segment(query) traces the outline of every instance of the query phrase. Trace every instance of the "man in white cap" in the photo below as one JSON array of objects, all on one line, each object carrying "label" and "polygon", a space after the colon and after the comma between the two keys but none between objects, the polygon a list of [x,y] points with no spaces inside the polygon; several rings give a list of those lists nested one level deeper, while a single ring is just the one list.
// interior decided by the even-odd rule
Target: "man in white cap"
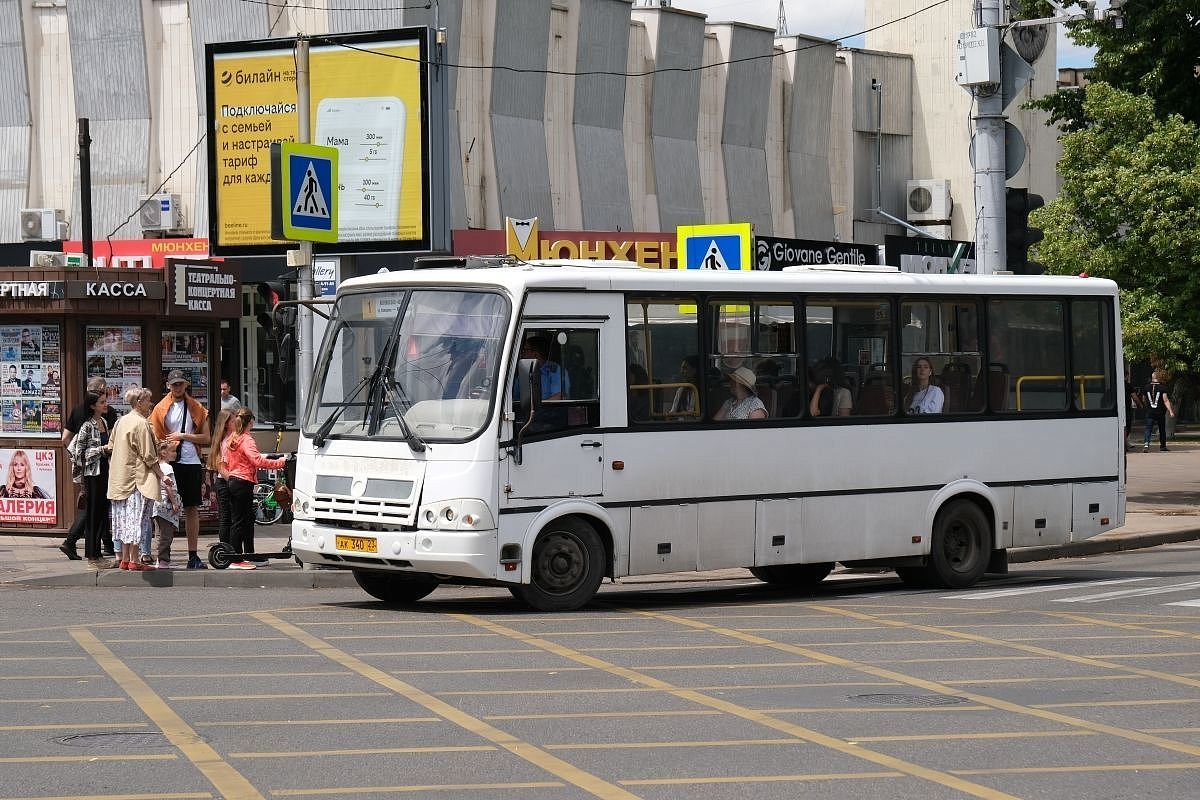
[{"label": "man in white cap", "polygon": [[178,442],[176,460],[173,464],[177,489],[183,506],[188,552],[187,569],[205,569],[205,564],[198,556],[199,510],[203,472],[199,449],[210,442],[207,423],[208,411],[187,393],[190,381],[182,370],[172,370],[167,377],[168,392],[154,408],[150,420],[156,439]]}]

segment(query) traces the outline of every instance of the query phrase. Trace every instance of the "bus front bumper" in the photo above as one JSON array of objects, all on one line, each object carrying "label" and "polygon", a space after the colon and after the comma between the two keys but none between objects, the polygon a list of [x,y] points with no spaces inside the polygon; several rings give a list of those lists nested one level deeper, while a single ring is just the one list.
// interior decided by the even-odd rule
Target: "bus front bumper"
[{"label": "bus front bumper", "polygon": [[337,568],[424,573],[485,580],[513,580],[512,571],[505,578],[498,562],[498,531],[494,529],[474,531],[419,530],[411,531],[366,531],[322,525],[311,521],[296,520],[293,524],[292,551],[305,564]]}]

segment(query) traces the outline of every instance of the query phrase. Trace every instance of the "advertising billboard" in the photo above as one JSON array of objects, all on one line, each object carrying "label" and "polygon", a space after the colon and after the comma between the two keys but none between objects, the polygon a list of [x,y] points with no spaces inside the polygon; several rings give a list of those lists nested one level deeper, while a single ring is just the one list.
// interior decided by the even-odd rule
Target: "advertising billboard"
[{"label": "advertising billboard", "polygon": [[[411,28],[379,32],[313,37],[309,58],[309,143],[338,148],[338,242],[317,246],[323,252],[423,251],[431,249],[431,226],[439,222],[431,218],[430,157],[441,152],[430,145],[429,29]],[[210,241],[215,255],[277,255],[289,246],[271,238],[270,211],[271,143],[299,141],[294,39],[206,44],[209,181]],[[432,104],[444,116],[445,103]]]},{"label": "advertising billboard", "polygon": [[0,449],[0,523],[51,524],[57,523],[55,451],[50,449]]}]

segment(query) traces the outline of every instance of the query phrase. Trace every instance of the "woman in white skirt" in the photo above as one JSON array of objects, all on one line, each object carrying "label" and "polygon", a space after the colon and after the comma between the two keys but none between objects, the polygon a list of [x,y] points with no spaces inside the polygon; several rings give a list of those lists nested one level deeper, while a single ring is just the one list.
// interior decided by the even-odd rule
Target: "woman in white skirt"
[{"label": "woman in white skirt", "polygon": [[120,418],[111,435],[112,454],[110,460],[108,497],[111,502],[111,526],[114,545],[120,545],[120,568],[140,571],[154,568],[139,562],[139,544],[151,525],[154,502],[159,498],[161,476],[157,446],[148,418],[152,408],[151,391],[142,387],[131,387],[124,393],[124,399],[133,412]]}]

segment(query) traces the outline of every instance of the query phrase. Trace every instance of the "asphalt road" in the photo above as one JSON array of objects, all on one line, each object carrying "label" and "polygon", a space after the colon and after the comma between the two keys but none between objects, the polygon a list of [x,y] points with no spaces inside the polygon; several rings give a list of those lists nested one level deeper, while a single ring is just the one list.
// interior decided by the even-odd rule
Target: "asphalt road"
[{"label": "asphalt road", "polygon": [[1200,773],[1200,545],[1180,544],[1082,559],[1017,565],[1011,573],[962,592],[908,590],[891,575],[844,575],[826,582],[815,596],[795,597],[749,580],[605,588],[594,607],[568,615],[533,614],[498,590],[441,588],[413,610],[389,610],[354,589],[258,589],[0,588],[0,800],[19,798],[503,798],[796,798],[1191,798]]}]

